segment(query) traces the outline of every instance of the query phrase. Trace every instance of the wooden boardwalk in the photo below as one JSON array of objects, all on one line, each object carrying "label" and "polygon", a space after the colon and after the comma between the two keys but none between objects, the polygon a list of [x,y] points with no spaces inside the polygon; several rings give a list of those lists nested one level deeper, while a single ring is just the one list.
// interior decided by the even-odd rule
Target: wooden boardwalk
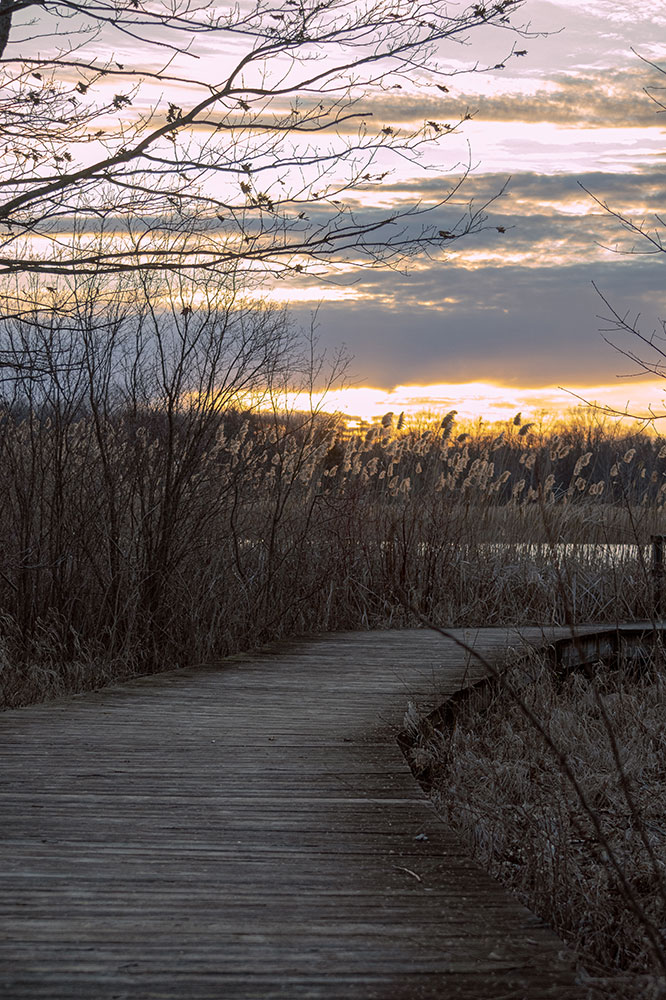
[{"label": "wooden boardwalk", "polygon": [[[331,1000],[534,1000],[579,997],[571,956],[558,939],[478,866],[434,812],[413,778],[394,739],[410,697],[427,710],[462,684],[467,667],[460,649],[425,630],[337,634],[283,645],[265,655],[234,657],[220,667],[158,675],[60,702],[8,712],[1,716],[0,827],[0,996],[5,1000],[149,1000],[270,1000],[277,997]],[[521,640],[506,630],[487,630],[466,636],[492,657]]]}]

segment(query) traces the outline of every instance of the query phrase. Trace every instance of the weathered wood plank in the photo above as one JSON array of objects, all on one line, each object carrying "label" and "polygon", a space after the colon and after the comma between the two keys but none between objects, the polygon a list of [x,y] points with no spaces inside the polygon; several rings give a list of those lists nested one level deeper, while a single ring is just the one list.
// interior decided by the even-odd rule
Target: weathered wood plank
[{"label": "weathered wood plank", "polygon": [[[429,709],[479,671],[457,647],[423,630],[399,632],[350,633],[290,642],[253,656],[237,656],[219,665],[144,678],[95,693],[1,715],[3,763],[0,779],[0,994],[10,1000],[149,1000],[313,998],[356,1000],[578,998],[572,957],[557,938],[481,870],[435,814],[415,782],[395,742],[409,698]],[[467,634],[491,658],[524,644],[515,631],[490,629]]]}]

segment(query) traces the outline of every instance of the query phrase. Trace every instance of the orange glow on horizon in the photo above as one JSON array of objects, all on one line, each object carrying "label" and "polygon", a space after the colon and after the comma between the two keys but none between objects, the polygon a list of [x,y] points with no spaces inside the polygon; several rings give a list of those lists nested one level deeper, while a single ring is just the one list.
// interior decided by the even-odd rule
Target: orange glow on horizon
[{"label": "orange glow on horizon", "polygon": [[666,382],[655,380],[625,385],[570,386],[565,388],[554,386],[534,388],[509,386],[487,382],[443,383],[423,386],[417,385],[397,386],[390,390],[370,387],[349,387],[331,390],[325,393],[286,393],[283,404],[289,408],[307,410],[312,406],[329,413],[338,412],[349,421],[372,421],[391,411],[397,414],[404,412],[407,417],[430,413],[437,417],[455,408],[460,421],[482,420],[489,423],[511,419],[520,410],[524,420],[543,416],[564,417],[574,408],[588,403],[638,417],[648,418],[651,412],[658,421],[660,417],[666,421]]}]

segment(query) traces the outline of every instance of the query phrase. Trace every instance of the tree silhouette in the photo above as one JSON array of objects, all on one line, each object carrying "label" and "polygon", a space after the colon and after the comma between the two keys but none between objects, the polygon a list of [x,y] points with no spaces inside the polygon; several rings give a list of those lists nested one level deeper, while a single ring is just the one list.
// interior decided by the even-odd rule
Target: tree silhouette
[{"label": "tree silhouette", "polygon": [[[491,4],[451,5],[434,0],[289,0],[275,5],[262,1],[221,10],[209,0],[98,0],[82,3],[63,0],[0,0],[0,275],[120,274],[137,268],[194,274],[210,271],[237,275],[240,261],[244,276],[297,273],[317,264],[395,264],[424,248],[440,248],[484,224],[486,206],[470,206],[445,230],[429,225],[419,204],[388,211],[363,207],[363,186],[382,182],[394,157],[415,158],[423,147],[453,134],[470,114],[465,108],[457,120],[437,121],[430,116],[417,128],[401,128],[379,117],[401,88],[420,86],[443,102],[447,76],[494,67],[459,61],[471,31],[491,28],[508,35],[499,68],[517,51],[511,39],[529,34],[514,18],[525,0],[497,0]],[[127,65],[117,48],[129,43],[143,64]],[[444,43],[455,44],[456,63],[448,66],[441,54]],[[460,185],[457,180],[443,200],[448,201]]]}]

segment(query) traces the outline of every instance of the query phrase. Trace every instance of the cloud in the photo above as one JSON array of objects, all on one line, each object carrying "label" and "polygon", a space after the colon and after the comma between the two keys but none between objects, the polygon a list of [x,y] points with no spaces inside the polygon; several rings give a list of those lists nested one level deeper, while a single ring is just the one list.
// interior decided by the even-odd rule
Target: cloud
[{"label": "cloud", "polygon": [[[406,132],[422,128],[426,122],[433,122],[447,131],[458,129],[464,133],[466,115],[478,123],[550,124],[573,129],[660,128],[660,88],[666,82],[658,69],[630,54],[632,61],[630,65],[573,67],[569,70],[556,70],[546,73],[536,68],[523,72],[508,70],[505,77],[478,72],[467,78],[468,86],[462,87],[454,77],[444,94],[436,83],[416,85],[412,83],[398,90],[391,84],[374,89],[352,101],[334,94],[330,102],[341,101],[336,112],[343,119],[334,131],[341,136],[354,137],[360,131],[373,135],[388,125]],[[264,103],[264,111],[257,107],[258,120],[268,129],[278,120],[289,116],[294,99],[286,100],[278,96]],[[302,115],[315,112],[321,106],[322,96],[310,97],[306,95],[297,101]],[[318,141],[323,142],[327,132],[320,132]],[[231,116],[240,118],[234,109]]]},{"label": "cloud", "polygon": [[[380,128],[386,125],[410,127],[421,125],[428,120],[454,125],[470,112],[480,121],[535,123],[544,122],[575,128],[659,127],[658,107],[643,91],[652,87],[656,96],[665,81],[659,71],[644,63],[616,68],[578,69],[567,72],[552,72],[545,80],[543,73],[501,80],[479,73],[471,78],[473,85],[463,90],[453,82],[446,96],[434,85],[407,93],[390,89],[381,90],[354,104],[354,112],[372,116],[367,128]],[[359,121],[351,121],[347,129],[351,134],[356,132]]]},{"label": "cloud", "polygon": [[641,22],[650,24],[654,27],[666,25],[666,16],[661,0],[625,0],[620,4],[613,0],[549,0],[553,5],[564,9],[571,17],[570,11],[577,15],[587,15],[595,17],[607,22],[633,25]]},{"label": "cloud", "polygon": [[[355,358],[351,369],[360,382],[387,388],[397,384],[466,381],[491,381],[517,385],[588,384],[612,381],[629,370],[629,363],[604,342],[598,330],[609,325],[602,319],[607,310],[590,283],[594,280],[612,299],[619,311],[643,312],[647,331],[656,323],[660,309],[666,314],[661,267],[653,263],[637,269],[630,264],[585,265],[527,271],[521,267],[487,267],[474,273],[444,266],[411,276],[376,274],[365,279],[377,293],[393,284],[391,295],[379,295],[376,301],[324,305],[317,316],[322,345],[334,350],[344,343]],[[307,314],[300,308],[294,315],[304,321]],[[445,303],[441,309],[431,304],[433,299]]]}]

